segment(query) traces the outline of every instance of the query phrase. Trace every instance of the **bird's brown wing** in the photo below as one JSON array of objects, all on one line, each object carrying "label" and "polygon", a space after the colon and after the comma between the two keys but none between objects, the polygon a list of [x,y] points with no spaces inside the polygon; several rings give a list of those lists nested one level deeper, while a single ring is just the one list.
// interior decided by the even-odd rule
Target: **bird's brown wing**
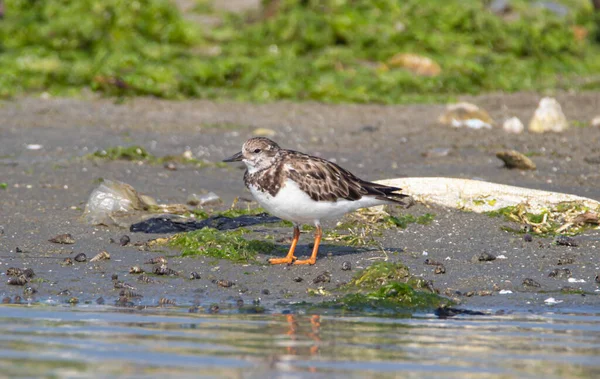
[{"label": "bird's brown wing", "polygon": [[402,189],[395,187],[391,187],[365,181],[360,179],[348,171],[334,163],[317,157],[310,156],[294,151],[287,151],[283,161],[283,167],[290,179],[297,183],[300,189],[304,191],[315,201],[335,201],[339,199],[344,199],[354,201],[358,200],[364,196],[370,195],[382,200],[403,204],[401,199],[407,195],[394,193]]}]

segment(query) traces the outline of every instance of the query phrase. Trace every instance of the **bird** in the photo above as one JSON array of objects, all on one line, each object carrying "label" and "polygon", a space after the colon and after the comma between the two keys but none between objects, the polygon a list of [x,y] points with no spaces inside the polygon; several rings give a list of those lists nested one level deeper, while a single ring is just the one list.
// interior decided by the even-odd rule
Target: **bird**
[{"label": "bird", "polygon": [[[287,255],[283,258],[268,259],[270,264],[282,264],[315,265],[322,234],[321,220],[338,218],[349,212],[362,208],[386,204],[407,205],[401,200],[408,196],[400,192],[400,188],[365,181],[333,162],[296,151],[281,148],[276,142],[264,137],[255,137],[247,140],[243,145],[241,151],[226,159],[222,162],[243,162],[246,166],[244,177],[244,183],[261,207],[273,215],[293,223],[293,239]],[[314,245],[310,258],[299,260],[294,254],[300,235],[300,227],[303,223],[315,225]]]}]

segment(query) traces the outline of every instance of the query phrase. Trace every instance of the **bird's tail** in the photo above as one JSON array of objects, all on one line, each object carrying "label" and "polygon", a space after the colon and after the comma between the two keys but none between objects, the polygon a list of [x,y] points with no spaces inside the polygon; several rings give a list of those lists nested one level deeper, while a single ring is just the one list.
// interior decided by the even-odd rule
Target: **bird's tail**
[{"label": "bird's tail", "polygon": [[402,189],[398,187],[394,187],[370,182],[363,183],[363,187],[367,189],[369,195],[374,195],[376,199],[382,200],[388,202],[406,206],[407,204],[401,200],[410,197],[405,194],[399,193]]}]

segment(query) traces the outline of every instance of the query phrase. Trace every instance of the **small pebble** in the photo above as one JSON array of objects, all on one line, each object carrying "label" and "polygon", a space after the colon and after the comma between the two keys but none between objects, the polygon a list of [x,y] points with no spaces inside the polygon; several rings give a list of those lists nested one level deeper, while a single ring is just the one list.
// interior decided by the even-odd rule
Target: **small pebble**
[{"label": "small pebble", "polygon": [[573,257],[567,256],[561,256],[558,260],[557,265],[564,265],[571,264],[575,263],[575,259]]},{"label": "small pebble", "polygon": [[129,236],[128,235],[124,235],[120,238],[119,242],[120,246],[125,246],[129,244],[131,240]]},{"label": "small pebble", "polygon": [[328,271],[324,271],[324,272],[318,275],[313,281],[314,284],[323,283],[329,283],[331,280],[331,275]]},{"label": "small pebble", "polygon": [[296,277],[293,279],[295,282],[299,282],[298,283],[303,281],[303,278],[301,277]]},{"label": "small pebble", "polygon": [[100,297],[96,299],[96,304],[100,305],[104,305],[105,303],[105,301],[103,297]]},{"label": "small pebble", "polygon": [[59,244],[72,244],[76,243],[72,235],[68,233],[64,234],[60,234],[48,240],[51,242]]},{"label": "small pebble", "polygon": [[574,238],[567,236],[560,235],[562,236],[557,236],[554,241],[556,245],[574,247],[578,247],[578,243]]},{"label": "small pebble", "polygon": [[527,278],[523,280],[523,286],[528,287],[534,287],[538,288],[542,286],[536,281],[530,278]]},{"label": "small pebble", "polygon": [[221,287],[227,288],[232,287],[235,283],[231,281],[227,280],[218,280],[217,283],[218,286]]},{"label": "small pebble", "polygon": [[533,238],[531,234],[527,233],[523,236],[523,240],[526,242],[532,242],[533,240]]},{"label": "small pebble", "polygon": [[22,286],[29,282],[25,275],[21,275],[17,277],[10,277],[7,282],[7,284],[12,285]]},{"label": "small pebble", "polygon": [[596,275],[595,277],[595,281],[596,283],[600,283],[600,275]]},{"label": "small pebble", "polygon": [[177,170],[177,166],[172,162],[167,162],[164,164],[164,168],[171,171],[175,171]]},{"label": "small pebble", "polygon": [[190,279],[192,280],[199,279],[201,278],[200,274],[199,274],[196,272],[191,272],[189,276]]},{"label": "small pebble", "polygon": [[424,262],[425,265],[433,265],[435,266],[442,265],[441,263],[432,259],[427,258]]},{"label": "small pebble", "polygon": [[342,264],[341,270],[342,269],[344,271],[348,271],[352,269],[351,263],[348,261],[344,261]]},{"label": "small pebble", "polygon": [[64,259],[62,263],[63,266],[73,265],[74,264],[72,259],[68,257]]},{"label": "small pebble", "polygon": [[434,271],[435,274],[444,274],[446,271],[445,266],[443,265],[437,265]]},{"label": "small pebble", "polygon": [[216,304],[214,304],[210,306],[209,311],[211,313],[218,313],[220,311],[220,307]]},{"label": "small pebble", "polygon": [[74,258],[75,261],[78,262],[85,262],[87,259],[86,255],[83,253],[78,253]]},{"label": "small pebble", "polygon": [[555,269],[549,273],[548,277],[559,278],[568,278],[572,276],[571,271],[567,268],[562,268],[560,269]]},{"label": "small pebble", "polygon": [[264,289],[260,292],[264,295],[269,295],[270,293],[269,289]]},{"label": "small pebble", "polygon": [[496,260],[496,256],[492,254],[485,252],[478,256],[478,261],[492,261]]},{"label": "small pebble", "polygon": [[118,280],[118,274],[112,274],[111,277],[112,280],[114,281]]}]

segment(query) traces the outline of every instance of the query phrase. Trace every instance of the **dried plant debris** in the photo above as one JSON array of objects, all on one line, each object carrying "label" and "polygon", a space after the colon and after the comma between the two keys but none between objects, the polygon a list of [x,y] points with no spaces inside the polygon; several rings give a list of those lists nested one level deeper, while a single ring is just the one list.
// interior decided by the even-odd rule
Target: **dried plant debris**
[{"label": "dried plant debris", "polygon": [[[554,235],[568,233],[572,235],[580,233],[591,228],[597,227],[595,216],[598,212],[591,211],[586,207],[577,202],[566,202],[538,213],[532,213],[526,204],[520,204],[517,206],[510,206],[494,211],[486,212],[486,214],[492,217],[504,217],[505,220],[520,223],[528,229],[515,230],[507,227],[505,229],[509,231],[523,233],[523,232],[542,235]],[[558,236],[562,240],[557,244],[578,243],[568,236]]]},{"label": "dried plant debris", "polygon": [[513,221],[533,225],[535,233],[546,233],[559,234],[565,232],[576,234],[587,228],[598,227],[597,216],[600,211],[600,202],[592,199],[570,194],[545,191],[475,180],[438,177],[413,177],[411,178],[397,178],[377,181],[377,183],[402,188],[404,193],[412,197],[414,201],[429,204],[433,204],[468,211],[493,215],[502,215],[508,217]]},{"label": "dried plant debris", "polygon": [[61,234],[49,239],[49,242],[60,244],[74,244],[75,240],[71,234],[67,233],[65,234]]},{"label": "dried plant debris", "polygon": [[108,252],[104,251],[103,251],[99,253],[91,259],[90,258],[90,262],[95,262],[99,261],[106,260],[110,259],[110,255]]}]

